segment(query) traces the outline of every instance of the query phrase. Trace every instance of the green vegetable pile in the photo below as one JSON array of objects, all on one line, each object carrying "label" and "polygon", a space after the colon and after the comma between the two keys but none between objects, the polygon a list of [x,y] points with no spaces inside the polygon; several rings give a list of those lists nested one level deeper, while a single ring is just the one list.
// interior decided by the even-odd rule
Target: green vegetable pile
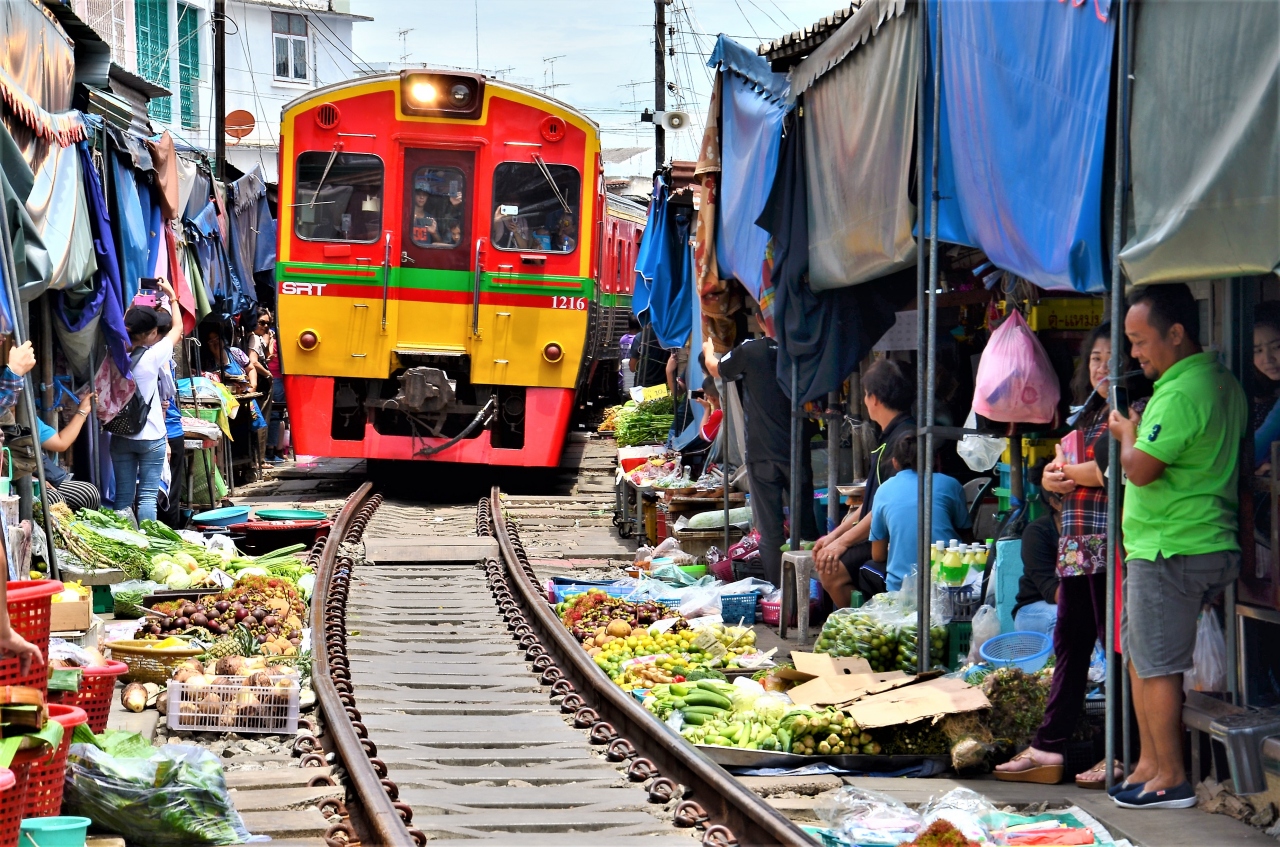
[{"label": "green vegetable pile", "polygon": [[995,739],[1019,748],[1027,744],[1043,720],[1053,673],[1047,668],[1033,674],[1028,674],[1017,668],[1001,668],[992,672],[982,680],[982,688],[991,703],[991,709],[987,725]]},{"label": "green vegetable pile", "polygon": [[623,406],[617,417],[616,439],[619,446],[632,446],[649,443],[659,443],[664,442],[674,422],[674,400],[669,396],[638,403],[630,401]]},{"label": "green vegetable pile", "polygon": [[[883,672],[897,669],[910,673],[917,671],[917,628],[914,615],[888,614],[870,607],[842,610],[828,618],[815,644],[815,652],[844,657],[859,656],[866,658],[874,671]],[[935,625],[930,627],[930,660],[935,665],[945,664],[948,633],[945,626]]]},{"label": "green vegetable pile", "polygon": [[83,509],[74,514],[64,503],[55,503],[51,508],[54,524],[56,546],[65,549],[91,569],[104,568],[120,568],[131,579],[146,579],[150,557],[148,537],[132,529],[128,521],[112,512]]},{"label": "green vegetable pile", "polygon": [[88,817],[98,829],[128,834],[129,842],[154,847],[201,847],[205,845],[243,844],[250,836],[232,802],[217,755],[197,746],[167,744],[156,749],[135,733],[109,731],[97,737],[83,725],[77,728],[69,751],[63,803],[63,814]]}]

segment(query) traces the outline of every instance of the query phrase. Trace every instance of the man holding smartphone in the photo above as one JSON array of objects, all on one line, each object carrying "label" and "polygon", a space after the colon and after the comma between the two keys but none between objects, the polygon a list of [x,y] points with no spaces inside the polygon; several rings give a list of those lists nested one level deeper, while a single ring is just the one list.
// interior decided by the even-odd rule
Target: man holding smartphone
[{"label": "man holding smartphone", "polygon": [[1121,413],[1117,396],[1107,425],[1120,445],[1120,462],[1127,477],[1122,526],[1127,568],[1122,626],[1123,649],[1128,661],[1141,744],[1140,761],[1113,799],[1125,808],[1190,808],[1197,800],[1183,768],[1181,715],[1183,674],[1192,669],[1198,614],[1238,576],[1240,560],[1237,481],[1241,441],[1247,434],[1248,404],[1242,387],[1213,352],[1204,352],[1199,345],[1199,312],[1191,291],[1185,284],[1154,284],[1140,288],[1132,298],[1124,329],[1145,376],[1154,381],[1154,392],[1139,421]]}]

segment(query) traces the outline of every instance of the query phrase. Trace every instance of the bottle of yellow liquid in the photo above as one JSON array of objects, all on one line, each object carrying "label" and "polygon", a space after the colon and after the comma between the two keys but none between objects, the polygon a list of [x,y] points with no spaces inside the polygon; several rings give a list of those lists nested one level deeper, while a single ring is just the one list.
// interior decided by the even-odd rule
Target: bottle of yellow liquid
[{"label": "bottle of yellow liquid", "polygon": [[967,566],[963,564],[962,555],[958,542],[953,541],[952,545],[946,550],[941,569],[941,582],[954,586],[963,584],[965,578],[967,574]]},{"label": "bottle of yellow liquid", "polygon": [[988,563],[989,555],[989,546],[980,544],[976,546],[977,550],[975,557],[975,564],[984,571]]}]

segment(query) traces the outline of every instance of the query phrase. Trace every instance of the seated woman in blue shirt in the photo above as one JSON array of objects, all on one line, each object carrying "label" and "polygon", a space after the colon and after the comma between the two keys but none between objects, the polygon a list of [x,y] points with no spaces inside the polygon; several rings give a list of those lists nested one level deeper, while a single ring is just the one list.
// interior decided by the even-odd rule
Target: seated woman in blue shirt
[{"label": "seated woman in blue shirt", "polygon": [[[880,485],[873,504],[870,534],[872,561],[864,564],[859,573],[859,588],[865,599],[884,591],[900,591],[904,579],[916,571],[918,539],[918,506],[917,493],[918,477],[914,468],[917,448],[917,436],[912,432],[897,440],[891,457],[897,473]],[[962,485],[952,477],[937,473],[933,474],[933,493],[931,542],[960,538],[960,530],[969,528],[969,518]]]},{"label": "seated woman in blue shirt", "polygon": [[80,400],[76,413],[62,430],[58,430],[37,418],[38,437],[42,448],[42,458],[46,481],[52,489],[50,493],[52,501],[62,500],[74,511],[84,508],[97,509],[101,506],[100,492],[92,483],[72,479],[72,475],[60,466],[49,454],[64,452],[72,447],[91,411],[93,395],[88,393]]}]

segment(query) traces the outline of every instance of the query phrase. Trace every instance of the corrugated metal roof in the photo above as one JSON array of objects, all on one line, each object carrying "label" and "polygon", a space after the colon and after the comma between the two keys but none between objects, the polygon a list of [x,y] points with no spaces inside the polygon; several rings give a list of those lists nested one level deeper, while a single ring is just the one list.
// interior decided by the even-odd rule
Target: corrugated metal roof
[{"label": "corrugated metal roof", "polygon": [[774,71],[784,71],[798,63],[828,39],[861,5],[861,0],[855,0],[846,7],[839,9],[809,26],[783,36],[758,48],[759,54],[769,61]]}]

